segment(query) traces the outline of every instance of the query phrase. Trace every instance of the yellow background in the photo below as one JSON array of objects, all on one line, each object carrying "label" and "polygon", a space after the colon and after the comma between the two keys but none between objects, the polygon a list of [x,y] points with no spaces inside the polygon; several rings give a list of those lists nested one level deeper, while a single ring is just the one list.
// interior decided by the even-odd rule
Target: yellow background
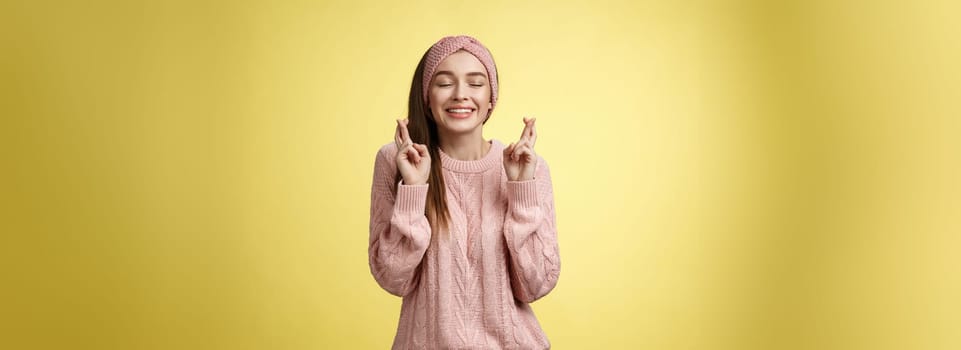
[{"label": "yellow background", "polygon": [[626,1],[620,2],[384,1],[12,1],[0,5],[0,342],[2,349],[388,349],[397,323],[401,300],[378,288],[366,265],[369,193],[375,151],[392,138],[393,120],[404,114],[413,67],[429,45],[444,35],[471,34],[490,46],[501,73],[501,99],[484,133],[508,143],[519,135],[525,114],[538,117],[539,152],[552,166],[562,261],[561,282],[534,308],[555,349],[961,349],[961,67],[961,31],[957,1]]}]

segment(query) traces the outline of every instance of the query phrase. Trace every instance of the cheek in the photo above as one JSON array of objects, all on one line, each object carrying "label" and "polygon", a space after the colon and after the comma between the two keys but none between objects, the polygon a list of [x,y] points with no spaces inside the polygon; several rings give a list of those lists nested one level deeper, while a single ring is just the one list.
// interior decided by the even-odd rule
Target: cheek
[{"label": "cheek", "polygon": [[443,90],[439,89],[432,89],[428,94],[430,106],[433,108],[440,105],[440,101],[446,101],[449,97]]},{"label": "cheek", "polygon": [[436,90],[432,89],[432,90],[428,92],[428,101],[427,101],[429,109],[436,109],[438,105],[437,101],[442,101],[442,98],[436,92]]},{"label": "cheek", "polygon": [[442,88],[437,86],[431,85],[428,94],[431,96],[445,97],[451,93],[451,89],[447,88]]},{"label": "cheek", "polygon": [[488,87],[488,88],[481,93],[479,98],[478,99],[478,103],[482,105],[480,106],[485,109],[490,107],[491,96],[491,92],[489,86]]}]

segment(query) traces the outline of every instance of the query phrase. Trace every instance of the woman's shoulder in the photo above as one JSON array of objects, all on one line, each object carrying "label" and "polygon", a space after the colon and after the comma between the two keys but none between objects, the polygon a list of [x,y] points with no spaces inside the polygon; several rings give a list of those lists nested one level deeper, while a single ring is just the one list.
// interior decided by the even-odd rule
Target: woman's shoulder
[{"label": "woman's shoulder", "polygon": [[378,151],[378,155],[385,155],[389,156],[391,155],[395,155],[397,151],[397,146],[395,142],[391,142],[381,146]]},{"label": "woman's shoulder", "polygon": [[378,158],[383,158],[388,161],[393,162],[397,154],[398,150],[397,146],[395,142],[391,142],[381,146],[378,150],[377,155]]},{"label": "woman's shoulder", "polygon": [[377,152],[375,158],[375,166],[379,167],[383,167],[389,170],[395,168],[395,162],[397,151],[397,147],[394,142],[390,142],[380,147]]}]

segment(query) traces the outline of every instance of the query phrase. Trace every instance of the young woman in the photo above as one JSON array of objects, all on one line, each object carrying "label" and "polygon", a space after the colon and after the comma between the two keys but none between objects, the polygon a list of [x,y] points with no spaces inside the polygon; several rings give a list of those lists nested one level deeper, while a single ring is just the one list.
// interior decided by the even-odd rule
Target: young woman
[{"label": "young woman", "polygon": [[558,282],[560,263],[556,232],[552,184],[547,163],[533,151],[537,136],[534,119],[524,118],[525,126],[519,140],[506,146],[494,139],[486,141],[482,130],[498,99],[498,76],[491,53],[479,41],[466,35],[442,38],[427,51],[418,64],[411,85],[408,118],[397,122],[394,142],[383,146],[376,155],[371,197],[369,252],[370,271],[383,289],[403,298],[398,329],[393,344],[394,349],[545,349],[551,346],[528,304],[548,294]]}]

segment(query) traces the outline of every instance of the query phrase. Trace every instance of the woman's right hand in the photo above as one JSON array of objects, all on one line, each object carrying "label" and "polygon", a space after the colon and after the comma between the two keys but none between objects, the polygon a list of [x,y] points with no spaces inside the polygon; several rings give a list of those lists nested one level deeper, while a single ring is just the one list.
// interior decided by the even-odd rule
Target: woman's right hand
[{"label": "woman's right hand", "polygon": [[412,142],[407,127],[409,122],[407,118],[397,121],[397,126],[395,134],[395,141],[398,151],[396,157],[397,168],[403,179],[403,184],[408,185],[421,185],[426,184],[429,177],[431,161],[427,147],[422,144],[416,144]]}]

